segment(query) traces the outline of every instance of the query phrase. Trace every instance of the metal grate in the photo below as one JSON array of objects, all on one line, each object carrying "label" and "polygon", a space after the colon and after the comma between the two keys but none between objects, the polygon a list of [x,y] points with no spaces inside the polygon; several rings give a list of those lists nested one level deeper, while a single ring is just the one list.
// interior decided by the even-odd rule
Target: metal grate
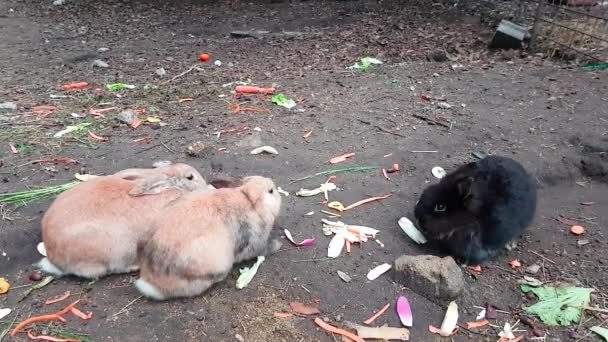
[{"label": "metal grate", "polygon": [[535,18],[531,41],[531,46],[534,50],[546,53],[553,57],[584,64],[608,63],[608,1],[604,0],[539,0]]}]

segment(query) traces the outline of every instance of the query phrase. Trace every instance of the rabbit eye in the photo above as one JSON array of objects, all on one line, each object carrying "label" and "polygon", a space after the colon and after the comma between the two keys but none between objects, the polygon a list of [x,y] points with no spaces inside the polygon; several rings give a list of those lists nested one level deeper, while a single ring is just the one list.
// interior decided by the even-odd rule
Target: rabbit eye
[{"label": "rabbit eye", "polygon": [[435,212],[445,212],[446,210],[446,206],[443,204],[437,204],[434,209]]},{"label": "rabbit eye", "polygon": [[186,177],[188,181],[189,180],[193,180],[194,179],[194,175],[191,174]]},{"label": "rabbit eye", "polygon": [[271,194],[275,193],[274,192],[274,189],[270,189],[269,192]]}]

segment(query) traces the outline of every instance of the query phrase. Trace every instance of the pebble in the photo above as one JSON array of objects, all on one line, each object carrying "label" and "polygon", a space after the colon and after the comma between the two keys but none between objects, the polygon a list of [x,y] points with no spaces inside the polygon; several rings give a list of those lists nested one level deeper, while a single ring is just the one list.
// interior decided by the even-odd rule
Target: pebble
[{"label": "pebble", "polygon": [[526,293],[526,298],[530,300],[534,300],[536,297],[534,293],[533,292],[530,292]]},{"label": "pebble", "polygon": [[94,60],[92,64],[94,68],[95,67],[104,68],[108,68],[109,66],[110,65],[105,62],[101,60],[97,59],[95,60]]},{"label": "pebble", "polygon": [[3,102],[5,103],[0,103],[0,113],[4,113],[15,112],[17,109],[17,105],[13,102]]},{"label": "pebble", "polygon": [[155,72],[158,76],[162,76],[166,75],[166,71],[165,69],[161,67],[161,68],[155,70]]},{"label": "pebble", "polygon": [[43,277],[41,273],[39,272],[34,272],[29,275],[29,279],[32,281],[38,281],[42,280]]},{"label": "pebble", "polygon": [[451,108],[453,106],[446,102],[438,102],[437,105],[438,108],[447,109]]},{"label": "pebble", "polygon": [[427,57],[430,61],[439,62],[445,62],[448,60],[447,53],[443,50],[438,50],[440,49],[430,52],[427,56]]},{"label": "pebble", "polygon": [[188,155],[193,157],[197,157],[201,156],[206,148],[206,146],[203,142],[199,141],[197,141],[189,146],[187,149],[187,153]]},{"label": "pebble", "polygon": [[235,337],[236,340],[240,342],[244,342],[245,341],[244,337],[239,334],[236,334]]},{"label": "pebble", "polygon": [[96,51],[101,52],[106,52],[110,50],[109,48],[105,47],[101,47]]},{"label": "pebble", "polygon": [[577,241],[577,245],[580,247],[584,246],[590,243],[590,241],[586,239],[581,239]]},{"label": "pebble", "polygon": [[528,266],[525,271],[528,273],[532,274],[536,274],[540,269],[540,265],[536,264],[531,264],[533,265]]}]

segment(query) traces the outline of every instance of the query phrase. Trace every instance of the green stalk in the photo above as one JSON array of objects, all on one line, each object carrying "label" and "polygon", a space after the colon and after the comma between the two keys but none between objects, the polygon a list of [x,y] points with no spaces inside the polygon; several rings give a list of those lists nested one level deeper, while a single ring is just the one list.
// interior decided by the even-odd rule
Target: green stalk
[{"label": "green stalk", "polygon": [[352,167],[332,169],[327,170],[320,172],[300,178],[291,181],[290,184],[308,179],[320,176],[333,175],[342,173],[363,172],[367,172],[380,169],[376,166],[359,166],[357,167]]}]

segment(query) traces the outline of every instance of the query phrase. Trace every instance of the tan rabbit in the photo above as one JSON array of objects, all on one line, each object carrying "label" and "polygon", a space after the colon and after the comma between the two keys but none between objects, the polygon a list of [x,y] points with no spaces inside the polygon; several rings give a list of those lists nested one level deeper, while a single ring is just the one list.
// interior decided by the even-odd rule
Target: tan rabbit
[{"label": "tan rabbit", "polygon": [[225,188],[206,193],[198,192],[189,193],[167,206],[166,213],[155,220],[155,224],[158,228],[153,230],[152,237],[142,244],[138,250],[140,265],[140,277],[135,284],[139,291],[148,297],[158,300],[199,295],[212,285],[224,279],[232,269],[233,264],[259,256],[272,254],[280,248],[281,243],[276,240],[269,244],[269,235],[280,210],[281,198],[272,179],[256,176],[243,178],[241,186]]},{"label": "tan rabbit", "polygon": [[112,273],[132,272],[138,269],[136,259],[138,242],[147,235],[151,225],[149,221],[170,202],[178,198],[185,192],[211,189],[197,170],[187,164],[157,164],[155,169],[127,169],[108,176],[94,177],[59,195],[46,212],[42,220],[42,237],[48,255],[37,264],[44,271],[57,276],[71,274],[87,278],[96,278]]}]

